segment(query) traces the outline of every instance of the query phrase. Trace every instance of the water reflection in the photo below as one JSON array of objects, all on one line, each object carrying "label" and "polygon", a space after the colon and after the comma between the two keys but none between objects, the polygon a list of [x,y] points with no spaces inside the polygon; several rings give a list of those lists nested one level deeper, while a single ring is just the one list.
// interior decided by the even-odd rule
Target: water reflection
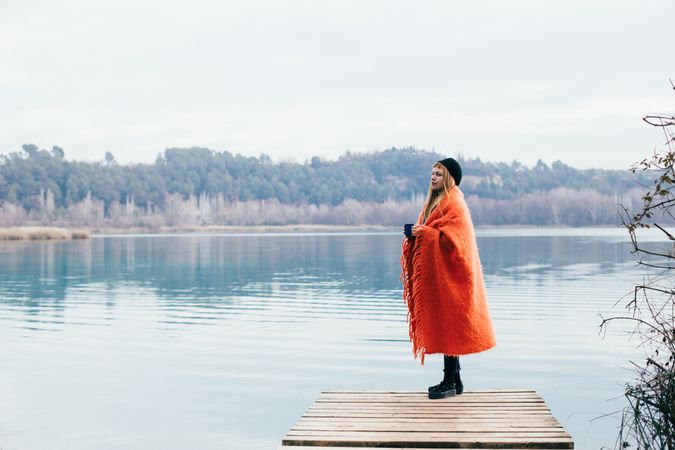
[{"label": "water reflection", "polygon": [[[399,281],[400,235],[372,234],[118,236],[96,237],[88,241],[0,243],[0,347],[5,365],[0,374],[0,394],[14,414],[0,419],[0,436],[9,436],[2,448],[123,448],[147,446],[213,448],[276,448],[280,438],[323,388],[421,389],[437,382],[439,363],[433,357],[423,369],[411,358]],[[610,330],[608,339],[598,337],[599,313],[607,314],[641,274],[632,261],[628,244],[615,230],[512,230],[481,230],[478,238],[499,345],[494,351],[466,358],[465,371],[471,388],[525,387],[538,389],[577,440],[577,449],[613,444],[616,422],[588,420],[621,406],[605,402],[619,395],[627,373],[621,366],[638,354],[620,328]]]},{"label": "water reflection", "polygon": [[[325,290],[355,294],[377,293],[399,289],[398,279],[400,250],[398,234],[376,235],[196,236],[102,237],[88,241],[17,243],[3,243],[0,276],[3,303],[25,306],[27,312],[37,313],[47,307],[62,307],[67,292],[93,283],[104,283],[112,290],[122,282],[151,290],[168,302],[189,300],[193,305],[232,304],[236,296],[272,297],[286,291],[294,292],[299,288],[320,296]],[[626,243],[609,242],[601,238],[583,239],[572,236],[534,236],[514,238],[495,236],[480,236],[479,241],[485,275],[507,276],[517,279],[554,272],[570,278],[612,273],[620,263],[632,262]]]}]

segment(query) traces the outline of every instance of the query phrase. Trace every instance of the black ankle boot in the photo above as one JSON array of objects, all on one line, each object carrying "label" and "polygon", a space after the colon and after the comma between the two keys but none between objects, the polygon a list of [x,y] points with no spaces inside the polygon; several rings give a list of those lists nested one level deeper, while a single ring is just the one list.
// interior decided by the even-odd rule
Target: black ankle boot
[{"label": "black ankle boot", "polygon": [[429,387],[428,392],[429,399],[440,399],[456,395],[455,384],[455,375],[458,370],[458,357],[445,355],[444,358],[444,378],[442,382],[437,385]]},{"label": "black ankle boot", "polygon": [[450,397],[455,395],[456,393],[454,385],[442,382],[437,385],[429,387],[428,392],[428,399],[440,399]]}]

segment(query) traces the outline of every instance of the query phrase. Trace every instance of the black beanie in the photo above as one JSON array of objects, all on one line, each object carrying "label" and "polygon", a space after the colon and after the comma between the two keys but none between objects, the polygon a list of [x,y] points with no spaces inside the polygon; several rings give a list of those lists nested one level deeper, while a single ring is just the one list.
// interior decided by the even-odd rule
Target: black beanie
[{"label": "black beanie", "polygon": [[437,162],[441,163],[445,167],[454,179],[457,186],[459,186],[462,176],[462,170],[460,165],[455,159],[451,158],[447,158]]}]

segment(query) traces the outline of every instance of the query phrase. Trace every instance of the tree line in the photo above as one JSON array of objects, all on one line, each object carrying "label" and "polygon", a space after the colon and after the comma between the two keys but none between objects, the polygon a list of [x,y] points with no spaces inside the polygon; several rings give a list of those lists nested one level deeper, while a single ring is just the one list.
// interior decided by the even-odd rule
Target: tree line
[{"label": "tree line", "polygon": [[[426,195],[431,164],[447,155],[411,148],[395,148],[373,153],[345,153],[335,161],[314,157],[304,162],[273,162],[269,156],[250,157],[202,148],[168,148],[151,164],[118,164],[110,152],[99,162],[70,161],[61,147],[45,150],[29,143],[19,151],[0,156],[0,225],[15,224],[31,221],[80,225],[113,224],[120,226],[165,226],[209,224],[277,224],[300,223],[355,224],[397,224],[409,220],[419,209]],[[517,224],[586,225],[616,223],[616,203],[632,201],[634,191],[642,180],[626,171],[595,169],[579,170],[558,161],[548,165],[540,161],[530,168],[516,161],[494,163],[457,156],[465,172],[461,186],[471,205],[477,224]]]}]

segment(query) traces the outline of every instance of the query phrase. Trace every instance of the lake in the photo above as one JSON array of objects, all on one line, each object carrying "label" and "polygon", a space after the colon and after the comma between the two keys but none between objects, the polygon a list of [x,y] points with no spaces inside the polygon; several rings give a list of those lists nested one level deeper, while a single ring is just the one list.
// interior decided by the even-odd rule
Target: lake
[{"label": "lake", "polygon": [[[442,357],[429,355],[423,367],[412,356],[399,280],[400,235],[396,233],[336,233],[270,234],[201,234],[98,236],[82,242],[0,242],[0,446],[1,450],[84,449],[275,449],[288,430],[323,389],[424,389],[442,379]],[[605,336],[600,334],[601,316],[622,313],[622,300],[642,278],[644,270],[635,264],[624,229],[513,229],[478,229],[478,240],[498,346],[489,352],[461,357],[465,389],[510,388],[537,389],[582,450],[614,445],[620,416],[624,384],[633,377],[628,360],[643,359],[636,341],[630,341],[626,327],[616,324]]]}]

